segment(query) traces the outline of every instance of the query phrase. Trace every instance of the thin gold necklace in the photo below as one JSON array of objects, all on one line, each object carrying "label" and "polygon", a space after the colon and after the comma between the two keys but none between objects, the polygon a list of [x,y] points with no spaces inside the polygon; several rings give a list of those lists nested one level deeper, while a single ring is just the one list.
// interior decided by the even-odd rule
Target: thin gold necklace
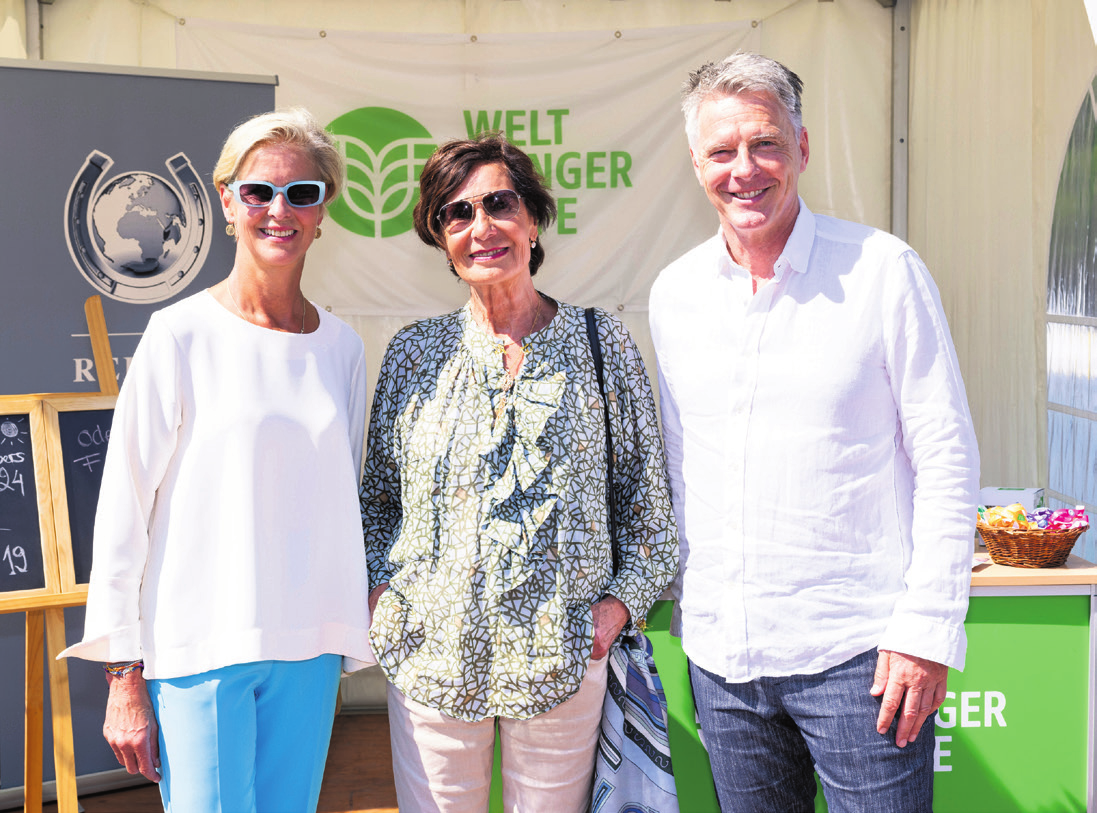
[{"label": "thin gold necklace", "polygon": [[529,339],[536,330],[542,316],[544,300],[540,293],[536,292],[536,301],[530,324],[525,334],[526,342],[521,344],[518,342],[502,336],[491,328],[486,322],[486,313],[483,321],[473,312],[473,320],[484,332],[488,334],[499,347],[501,354],[505,355],[507,348],[511,346],[519,346],[524,353],[528,351],[530,344]]},{"label": "thin gold necklace", "polygon": [[[538,291],[534,313],[523,344],[505,339],[499,340],[499,335],[473,317],[475,322],[497,342],[504,370],[504,382],[499,395],[499,399],[493,411],[493,421],[496,425],[502,417],[510,400],[510,394],[523,367],[531,347],[530,338],[537,328],[542,316],[544,300],[542,296]],[[506,355],[508,346],[517,346],[522,354],[516,371],[512,374],[507,367]]]},{"label": "thin gold necklace", "polygon": [[[231,290],[231,284],[226,283],[226,289],[235,308],[239,316],[246,321],[253,324],[256,324],[244,315]],[[307,309],[304,296],[302,291],[302,312],[300,334],[304,334]]]}]

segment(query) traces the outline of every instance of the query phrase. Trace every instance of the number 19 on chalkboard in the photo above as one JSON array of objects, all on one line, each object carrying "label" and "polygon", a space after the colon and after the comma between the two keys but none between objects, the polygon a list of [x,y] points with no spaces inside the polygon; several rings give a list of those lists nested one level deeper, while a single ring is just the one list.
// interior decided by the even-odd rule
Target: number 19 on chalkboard
[{"label": "number 19 on chalkboard", "polygon": [[18,545],[14,546],[9,545],[4,548],[3,559],[11,569],[9,575],[15,576],[20,573],[26,573],[28,570],[27,557],[24,548]]}]

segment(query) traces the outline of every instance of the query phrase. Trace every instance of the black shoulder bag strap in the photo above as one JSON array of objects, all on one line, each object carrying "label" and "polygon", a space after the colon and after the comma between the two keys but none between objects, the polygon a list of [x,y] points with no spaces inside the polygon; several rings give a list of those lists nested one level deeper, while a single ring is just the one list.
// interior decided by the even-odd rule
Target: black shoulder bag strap
[{"label": "black shoulder bag strap", "polygon": [[613,452],[610,419],[609,401],[605,391],[603,369],[603,361],[597,329],[595,308],[586,308],[585,313],[587,332],[595,368],[599,390],[602,398],[606,431],[607,485],[607,506],[609,530],[613,555],[614,573],[618,568],[618,560],[616,540],[616,528],[613,480]]}]

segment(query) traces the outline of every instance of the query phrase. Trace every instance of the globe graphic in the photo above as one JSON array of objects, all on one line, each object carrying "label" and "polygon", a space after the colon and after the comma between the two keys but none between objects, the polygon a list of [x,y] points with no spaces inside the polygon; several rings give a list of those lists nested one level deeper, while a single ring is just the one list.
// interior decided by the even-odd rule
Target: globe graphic
[{"label": "globe graphic", "polygon": [[95,239],[103,256],[115,271],[130,276],[140,276],[157,272],[172,265],[179,257],[186,220],[181,201],[173,188],[156,176],[143,172],[132,172],[117,176],[108,184],[94,202],[91,219]]}]

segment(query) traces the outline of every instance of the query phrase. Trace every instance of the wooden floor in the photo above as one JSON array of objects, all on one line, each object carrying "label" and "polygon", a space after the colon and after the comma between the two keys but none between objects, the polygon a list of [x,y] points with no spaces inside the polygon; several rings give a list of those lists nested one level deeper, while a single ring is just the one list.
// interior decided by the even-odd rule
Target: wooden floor
[{"label": "wooden floor", "polygon": [[[341,714],[336,717],[317,813],[397,813],[392,771],[387,715],[380,714]],[[150,784],[108,793],[80,797],[79,802],[86,813],[161,813],[162,809],[159,793],[155,785]],[[56,804],[43,804],[43,813],[57,813]]]}]

